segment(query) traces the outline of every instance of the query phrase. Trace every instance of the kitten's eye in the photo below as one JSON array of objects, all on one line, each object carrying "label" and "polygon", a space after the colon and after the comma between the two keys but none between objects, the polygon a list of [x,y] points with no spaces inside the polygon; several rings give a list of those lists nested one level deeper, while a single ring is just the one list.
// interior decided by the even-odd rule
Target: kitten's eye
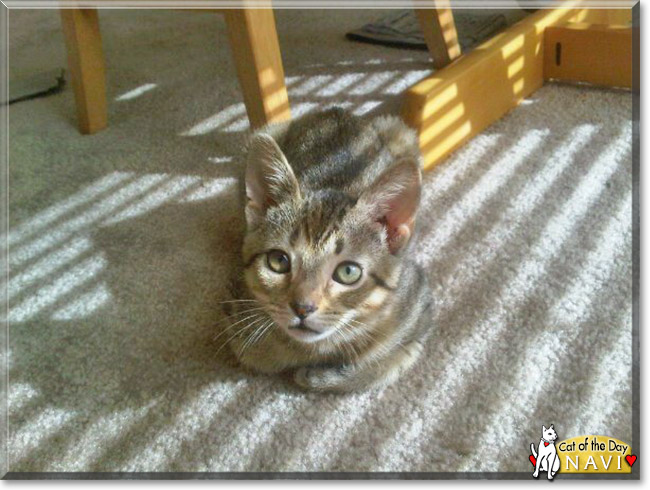
[{"label": "kitten's eye", "polygon": [[288,255],[284,252],[280,250],[272,250],[267,253],[267,266],[273,271],[280,274],[284,274],[289,272],[291,268],[290,260]]},{"label": "kitten's eye", "polygon": [[334,280],[345,285],[351,285],[357,282],[361,278],[362,274],[362,270],[360,266],[352,262],[344,262],[339,264],[334,272],[333,277]]}]

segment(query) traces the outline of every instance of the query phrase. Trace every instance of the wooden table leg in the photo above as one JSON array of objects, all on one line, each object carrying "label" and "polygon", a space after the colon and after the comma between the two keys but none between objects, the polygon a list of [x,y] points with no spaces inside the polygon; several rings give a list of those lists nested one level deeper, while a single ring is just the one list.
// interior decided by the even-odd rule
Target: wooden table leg
[{"label": "wooden table leg", "polygon": [[257,128],[271,122],[279,122],[290,118],[290,111],[274,17],[272,9],[242,9],[225,11],[225,14],[230,41],[239,80],[251,126]]},{"label": "wooden table leg", "polygon": [[461,49],[458,41],[457,34],[452,11],[447,0],[434,0],[434,4],[441,8],[429,9],[416,9],[415,11],[420,23],[424,38],[436,69],[442,68],[461,55]]},{"label": "wooden table leg", "polygon": [[107,125],[107,112],[105,82],[105,72],[98,18],[97,9],[62,9],[61,14],[63,30],[67,49],[69,70],[76,101],[79,126],[81,133],[90,134],[104,129]]}]

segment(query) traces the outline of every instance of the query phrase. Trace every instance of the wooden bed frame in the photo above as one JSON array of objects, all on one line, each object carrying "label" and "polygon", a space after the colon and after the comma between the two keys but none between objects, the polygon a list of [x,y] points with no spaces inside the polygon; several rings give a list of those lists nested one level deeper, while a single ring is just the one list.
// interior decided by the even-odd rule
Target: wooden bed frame
[{"label": "wooden bed frame", "polygon": [[[272,0],[257,0],[254,8],[246,8],[250,0],[237,0],[242,8],[218,9],[195,9],[194,12],[220,13],[224,15],[238,78],[251,127],[256,128],[271,122],[281,122],[291,117],[280,50],[272,6]],[[71,81],[74,90],[80,133],[90,134],[103,130],[108,124],[106,93],[105,66],[98,12],[95,8],[83,8],[81,0],[80,6],[61,10],[61,16]],[[452,11],[447,0],[429,0],[433,8],[416,10],[417,15],[435,68],[441,68],[460,56],[461,52],[456,33]],[[123,0],[111,0],[116,9],[127,5]],[[269,7],[260,8],[265,2]]]},{"label": "wooden bed frame", "polygon": [[476,48],[468,54],[459,57],[454,50],[449,56],[451,63],[409,88],[405,93],[402,116],[407,123],[418,131],[425,168],[431,168],[464,143],[501,117],[538,89],[548,80],[583,82],[612,87],[632,88],[632,49],[631,4],[627,4],[628,8],[616,9],[557,8],[537,11]]},{"label": "wooden bed frame", "polygon": [[[284,80],[284,74],[273,12],[272,8],[242,9],[197,9],[193,12],[224,14],[235,66],[248,116],[253,127],[258,127],[270,122],[279,122],[290,118],[290,108]],[[100,131],[108,125],[104,58],[97,10],[93,8],[61,9],[62,24],[68,56],[68,64],[76,102],[79,128],[81,133],[90,134]],[[120,1],[116,0],[114,5],[121,6]]]},{"label": "wooden bed frame", "polygon": [[[430,0],[432,8],[415,10],[436,72],[408,89],[404,95],[402,116],[407,123],[418,131],[425,168],[433,167],[457,148],[498,119],[549,80],[585,82],[617,87],[632,87],[632,54],[631,1],[617,0],[623,8],[611,9],[575,8],[585,1],[566,0],[573,7],[539,10],[466,54],[461,54],[449,0]],[[262,9],[236,9],[220,11],[225,17],[243,97],[252,128],[290,118],[290,110],[272,8]],[[107,126],[107,110],[104,65],[97,11],[93,9],[69,9],[61,12],[81,133],[93,133]]]}]

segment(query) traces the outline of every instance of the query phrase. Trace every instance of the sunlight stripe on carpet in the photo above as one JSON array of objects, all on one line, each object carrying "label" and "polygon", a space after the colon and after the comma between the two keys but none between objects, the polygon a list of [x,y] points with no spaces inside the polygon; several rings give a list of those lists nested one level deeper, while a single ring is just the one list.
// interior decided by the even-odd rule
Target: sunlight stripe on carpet
[{"label": "sunlight stripe on carpet", "polygon": [[188,188],[199,185],[203,179],[199,176],[174,176],[166,183],[136,202],[133,203],[118,213],[106,219],[100,223],[100,226],[105,226],[114,225],[124,220],[131,219],[149,212],[174,199],[184,193]]},{"label": "sunlight stripe on carpet", "polygon": [[467,174],[479,165],[482,158],[495,149],[502,138],[498,135],[488,135],[480,134],[475,139],[475,144],[462,147],[450,161],[436,167],[423,175],[422,196],[420,207],[420,216],[430,210],[435,210],[437,205],[449,197],[447,193],[454,185],[459,185]]},{"label": "sunlight stripe on carpet", "polygon": [[107,260],[100,256],[94,256],[85,260],[64,273],[52,283],[42,287],[16,306],[9,306],[8,319],[9,322],[23,322],[35,316],[43,309],[55,303],[63,296],[84,284],[96,278],[97,274],[105,268],[107,264]]},{"label": "sunlight stripe on carpet", "polygon": [[501,188],[526,160],[544,141],[544,137],[548,135],[548,130],[535,130],[527,133],[510,147],[504,153],[479,180],[441,219],[427,236],[423,237],[419,245],[419,249],[440,249],[476,214],[490,197],[498,193]]},{"label": "sunlight stripe on carpet", "polygon": [[109,289],[105,283],[94,285],[89,291],[82,293],[78,296],[70,299],[71,300],[53,312],[51,316],[52,320],[63,321],[78,320],[83,318],[87,318],[101,308],[108,305],[111,298],[111,294]]},{"label": "sunlight stripe on carpet", "polygon": [[[31,217],[27,221],[20,224],[10,230],[7,236],[7,244],[12,247],[35,234],[43,228],[64,215],[78,207],[85,204],[129,178],[134,176],[135,172],[113,172],[101,178],[75,194],[56,204],[51,206]],[[4,240],[0,239],[3,247],[5,244]]]},{"label": "sunlight stripe on carpet", "polygon": [[38,391],[31,386],[30,384],[21,382],[12,382],[8,387],[9,394],[8,399],[8,409],[10,413],[19,411],[31,400],[38,396]]},{"label": "sunlight stripe on carpet", "polygon": [[74,239],[63,247],[44,257],[39,260],[20,273],[15,275],[10,278],[7,289],[7,298],[10,299],[27,287],[31,285],[38,280],[41,280],[92,249],[93,245],[89,239],[84,237],[79,237]]},{"label": "sunlight stripe on carpet", "polygon": [[46,440],[54,434],[58,432],[59,428],[76,415],[75,411],[66,410],[61,408],[46,407],[33,419],[28,421],[21,427],[16,429],[9,427],[8,442],[10,466],[11,469],[11,462],[29,459],[29,453],[39,447],[42,442]]},{"label": "sunlight stripe on carpet", "polygon": [[[557,374],[556,369],[559,355],[570,355],[565,348],[567,344],[571,344],[582,332],[585,326],[579,317],[568,321],[571,324],[560,332],[544,332],[537,337],[530,339],[528,348],[522,358],[524,362],[519,367],[515,379],[520,380],[518,385],[501,387],[511,389],[511,393],[503,393],[502,402],[485,427],[500,426],[517,427],[528,418],[537,403],[538,398],[546,391],[546,387]],[[585,262],[585,266],[580,275],[573,283],[573,288],[559,300],[552,311],[565,305],[572,306],[577,290],[582,301],[587,307],[592,304],[599,287],[607,284],[608,274],[614,263],[614,259],[629,247],[631,224],[629,220],[631,199],[624,199],[617,212],[599,234],[596,248],[588,252]],[[505,431],[496,441],[490,432],[484,433],[476,446],[475,452],[468,457],[462,471],[496,471],[493,460],[489,462],[482,457],[487,449],[498,451],[512,444],[519,434],[515,431]],[[564,326],[567,322],[565,318],[558,319]]]},{"label": "sunlight stripe on carpet", "polygon": [[[443,372],[439,377],[442,381],[428,397],[425,404],[433,404],[434,400],[441,402],[438,417],[427,421],[427,433],[437,423],[443,412],[451,409],[455,396],[467,380],[467,375],[482,368],[484,360],[493,347],[494,342],[507,326],[505,322],[507,315],[517,308],[526,297],[526,291],[547,271],[543,266],[557,253],[573,223],[588,211],[593,201],[602,191],[606,182],[618,167],[621,159],[626,158],[628,154],[619,154],[617,145],[613,144],[599,158],[574,190],[568,202],[564,203],[562,210],[548,222],[540,239],[526,255],[527,259],[518,269],[515,277],[499,288],[503,291],[509,291],[506,301],[491,308],[475,326],[472,335],[461,343],[449,357],[457,362],[449,362]],[[427,438],[426,434],[409,432],[415,437],[408,438],[406,424],[402,424],[397,431],[399,442],[395,438],[382,448],[382,453],[390,452],[393,444],[414,444],[414,453]],[[620,143],[629,141],[629,127],[614,141]],[[434,319],[441,316],[444,310],[436,313]]]},{"label": "sunlight stripe on carpet", "polygon": [[118,440],[120,436],[139,424],[156,405],[156,401],[151,401],[140,407],[124,409],[101,417],[73,436],[61,458],[61,464],[68,471],[88,471],[94,461],[102,455],[102,451],[108,446]]},{"label": "sunlight stripe on carpet", "polygon": [[146,467],[148,471],[163,471],[171,467],[174,461],[183,450],[183,445],[197,437],[209,428],[215,415],[228,400],[235,398],[239,390],[232,383],[211,383],[204,387],[192,400],[188,400],[165,428],[156,435],[147,446],[132,460],[135,466]]},{"label": "sunlight stripe on carpet", "polygon": [[[631,411],[632,399],[631,394],[628,399],[622,398],[621,393],[631,393],[632,373],[632,311],[627,310],[627,320],[620,328],[620,333],[610,349],[599,362],[591,381],[591,395],[579,408],[580,415],[566,434],[600,434],[616,436],[618,434],[606,434],[607,428],[612,421],[608,420],[618,411],[625,407]],[[630,443],[633,441],[624,441]]]},{"label": "sunlight stripe on carpet", "polygon": [[532,218],[531,213],[539,206],[543,204],[543,199],[550,189],[557,184],[564,171],[575,162],[575,156],[583,148],[590,143],[590,138],[595,136],[596,128],[591,125],[582,125],[575,128],[551,155],[547,164],[526,183],[518,194],[512,199],[513,205],[509,206],[490,230],[481,240],[467,243],[462,250],[455,250],[462,253],[465,258],[455,266],[455,272],[452,284],[447,284],[442,292],[445,299],[451,300],[459,294],[458,288],[464,288],[466,283],[481,275],[485,269],[496,256],[503,253],[503,248],[516,232],[521,230]]},{"label": "sunlight stripe on carpet", "polygon": [[14,267],[63,242],[78,232],[83,230],[117,210],[126,203],[143,194],[170,177],[165,174],[151,174],[143,176],[123,187],[94,205],[89,209],[69,219],[63,223],[43,232],[41,236],[17,249],[10,252],[9,261],[10,267]]},{"label": "sunlight stripe on carpet", "polygon": [[271,442],[276,435],[274,431],[275,426],[284,419],[299,416],[300,408],[308,403],[307,397],[276,392],[257,405],[251,414],[228,430],[220,448],[220,471],[262,471],[260,467],[250,467],[255,464],[251,459],[252,449],[258,447],[262,444]]}]

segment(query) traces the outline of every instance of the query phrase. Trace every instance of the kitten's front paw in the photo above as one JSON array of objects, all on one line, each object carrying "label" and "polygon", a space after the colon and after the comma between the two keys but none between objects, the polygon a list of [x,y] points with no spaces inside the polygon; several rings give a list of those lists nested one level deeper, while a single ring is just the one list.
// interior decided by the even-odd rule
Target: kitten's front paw
[{"label": "kitten's front paw", "polygon": [[308,390],[321,390],[330,389],[336,385],[336,371],[330,368],[308,367],[303,367],[296,370],[294,377],[294,381],[301,387]]},{"label": "kitten's front paw", "polygon": [[538,478],[538,472],[536,471],[534,471],[532,475],[533,477],[534,478]]},{"label": "kitten's front paw", "polygon": [[314,389],[319,384],[318,379],[319,377],[317,371],[322,369],[315,368],[309,367],[303,367],[296,370],[294,377],[294,381],[301,387],[305,389]]}]

